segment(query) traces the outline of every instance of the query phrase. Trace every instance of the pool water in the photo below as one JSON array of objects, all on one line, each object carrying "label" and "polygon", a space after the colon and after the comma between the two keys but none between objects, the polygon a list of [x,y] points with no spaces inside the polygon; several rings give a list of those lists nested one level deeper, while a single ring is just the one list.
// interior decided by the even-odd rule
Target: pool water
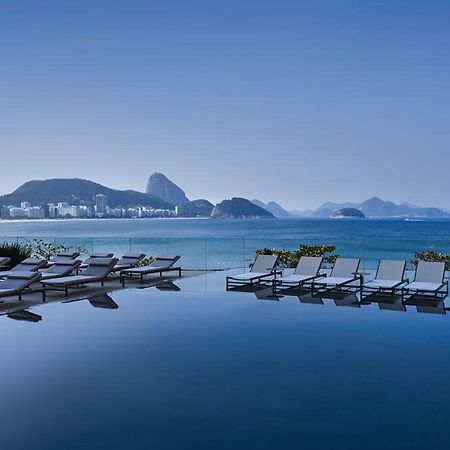
[{"label": "pool water", "polygon": [[38,324],[0,317],[0,336],[2,347],[1,448],[10,449],[307,449],[449,449],[447,428],[450,417],[450,322],[446,314],[419,314],[414,306],[405,313],[381,309],[377,305],[363,306],[326,300],[321,304],[301,303],[297,297],[284,297],[278,301],[270,301],[253,293],[231,292],[171,292],[151,288],[116,291],[103,301],[56,303],[32,309],[43,318]]}]

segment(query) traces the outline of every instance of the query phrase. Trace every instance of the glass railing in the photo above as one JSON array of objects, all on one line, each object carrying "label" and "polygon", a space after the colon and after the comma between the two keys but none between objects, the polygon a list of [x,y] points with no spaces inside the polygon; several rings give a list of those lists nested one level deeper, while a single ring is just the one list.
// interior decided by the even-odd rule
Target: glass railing
[{"label": "glass railing", "polygon": [[83,258],[94,252],[110,252],[119,257],[124,254],[131,252],[144,253],[148,256],[181,255],[180,263],[184,269],[199,270],[223,270],[243,268],[248,267],[255,257],[255,253],[259,249],[267,248],[281,250],[295,250],[300,244],[315,245],[332,245],[336,247],[335,253],[342,257],[361,258],[361,271],[370,271],[376,269],[380,259],[407,260],[407,268],[411,269],[415,251],[433,251],[445,254],[450,254],[450,240],[413,240],[377,239],[366,240],[350,239],[346,240],[340,239],[317,240],[309,239],[219,238],[179,238],[115,237],[53,237],[55,238],[32,236],[34,237],[10,237],[0,238],[0,242],[17,242],[25,244],[34,244],[39,240],[72,249],[80,249]]}]

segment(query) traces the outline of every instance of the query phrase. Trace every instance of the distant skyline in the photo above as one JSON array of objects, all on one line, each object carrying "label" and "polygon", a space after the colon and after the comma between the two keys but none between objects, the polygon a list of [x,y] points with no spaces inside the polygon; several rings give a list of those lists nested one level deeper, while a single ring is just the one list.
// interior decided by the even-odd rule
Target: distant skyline
[{"label": "distant skyline", "polygon": [[190,199],[206,198],[214,203],[233,196],[276,201],[288,209],[312,209],[327,201],[362,201],[374,196],[399,203],[405,201],[420,205],[450,208],[448,172],[450,164],[450,93],[449,89],[450,71],[450,3],[443,1],[401,1],[359,2],[355,0],[301,1],[186,1],[80,0],[76,2],[6,0],[0,3],[0,70],[0,159],[1,165],[0,194],[9,193],[27,180],[53,178],[86,178],[113,188],[144,191],[151,172],[162,172],[184,190]]}]

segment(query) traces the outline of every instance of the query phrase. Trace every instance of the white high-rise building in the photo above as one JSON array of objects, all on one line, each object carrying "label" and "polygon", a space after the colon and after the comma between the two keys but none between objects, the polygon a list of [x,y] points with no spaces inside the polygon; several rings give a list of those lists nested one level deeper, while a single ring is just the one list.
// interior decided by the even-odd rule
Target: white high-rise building
[{"label": "white high-rise building", "polygon": [[95,197],[95,203],[96,215],[99,217],[103,217],[107,215],[108,213],[108,199],[106,195],[102,194],[97,194]]}]

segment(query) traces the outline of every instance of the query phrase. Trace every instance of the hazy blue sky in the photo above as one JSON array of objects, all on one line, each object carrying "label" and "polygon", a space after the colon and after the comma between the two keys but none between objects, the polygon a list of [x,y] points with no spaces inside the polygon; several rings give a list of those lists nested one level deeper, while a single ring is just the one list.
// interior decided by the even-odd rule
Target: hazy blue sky
[{"label": "hazy blue sky", "polygon": [[449,185],[450,139],[450,2],[421,0],[293,1],[100,0],[46,1],[0,0],[0,192],[9,192],[26,180],[59,177],[84,177],[116,188],[144,190],[149,173],[160,170],[184,188],[190,198],[206,197],[214,202],[233,195],[277,201],[290,208],[309,208],[327,200],[363,200],[373,195],[423,204],[450,207]]}]

